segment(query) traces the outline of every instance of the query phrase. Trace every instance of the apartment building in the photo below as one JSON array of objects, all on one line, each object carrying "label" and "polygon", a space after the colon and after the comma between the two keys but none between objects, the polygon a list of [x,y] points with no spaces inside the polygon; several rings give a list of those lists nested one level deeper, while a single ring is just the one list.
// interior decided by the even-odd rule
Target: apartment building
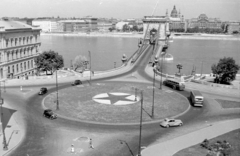
[{"label": "apartment building", "polygon": [[35,71],[35,66],[34,59],[40,52],[39,50],[41,45],[40,38],[40,33],[41,29],[33,27],[24,23],[18,21],[14,21],[7,19],[0,19],[0,79],[14,78],[18,78],[25,77],[29,75],[34,75]]}]

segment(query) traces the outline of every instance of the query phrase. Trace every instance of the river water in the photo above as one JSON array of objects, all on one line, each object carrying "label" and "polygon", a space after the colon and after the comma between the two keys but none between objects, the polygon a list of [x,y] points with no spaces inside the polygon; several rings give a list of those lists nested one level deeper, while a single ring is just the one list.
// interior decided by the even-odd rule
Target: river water
[{"label": "river water", "polygon": [[[123,54],[125,54],[129,57],[137,50],[138,46],[138,38],[120,37],[102,37],[80,36],[68,36],[46,35],[41,35],[41,50],[44,51],[52,50],[62,55],[64,59],[64,67],[70,67],[71,61],[78,55],[83,55],[89,57],[89,50],[91,54],[92,70],[99,71],[112,69],[121,65],[122,64],[121,59]],[[174,42],[171,42],[167,52],[173,56],[173,61],[165,61],[163,71],[169,74],[175,74],[178,70],[176,66],[178,64],[182,64],[183,68],[180,72],[187,75],[190,74],[194,65],[196,68],[196,73],[200,73],[207,74],[211,73],[211,67],[213,63],[217,63],[220,58],[227,57],[233,57],[236,63],[240,65],[240,40],[217,40],[180,39],[174,39]]]}]

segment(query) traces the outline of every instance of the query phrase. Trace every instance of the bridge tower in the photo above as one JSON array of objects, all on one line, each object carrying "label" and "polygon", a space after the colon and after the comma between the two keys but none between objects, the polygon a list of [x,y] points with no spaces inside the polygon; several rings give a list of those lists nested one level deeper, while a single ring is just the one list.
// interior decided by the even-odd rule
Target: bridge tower
[{"label": "bridge tower", "polygon": [[[152,37],[154,38],[158,37],[158,41],[165,41],[167,40],[170,33],[169,30],[169,17],[167,16],[145,16],[143,20],[143,30],[144,34],[143,38],[144,38],[146,42],[146,40],[150,40]],[[157,33],[158,31],[158,35]]]}]

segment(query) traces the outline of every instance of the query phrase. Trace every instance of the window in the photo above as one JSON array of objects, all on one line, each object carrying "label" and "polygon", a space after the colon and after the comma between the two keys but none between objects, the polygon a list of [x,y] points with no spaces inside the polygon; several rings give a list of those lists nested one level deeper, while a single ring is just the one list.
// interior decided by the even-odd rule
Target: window
[{"label": "window", "polygon": [[16,67],[17,73],[19,72],[18,65],[17,63]]},{"label": "window", "polygon": [[26,62],[24,62],[24,70],[26,70]]},{"label": "window", "polygon": [[12,72],[14,75],[14,65],[12,65]]}]

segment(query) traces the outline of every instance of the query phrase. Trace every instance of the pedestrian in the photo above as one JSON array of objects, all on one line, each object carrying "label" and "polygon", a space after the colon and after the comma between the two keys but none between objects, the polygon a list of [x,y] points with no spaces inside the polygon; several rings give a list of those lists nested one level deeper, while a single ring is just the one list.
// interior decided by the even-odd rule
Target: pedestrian
[{"label": "pedestrian", "polygon": [[71,148],[71,153],[75,153],[74,146],[72,143]]},{"label": "pedestrian", "polygon": [[92,139],[90,137],[89,144],[89,148],[94,149],[92,142]]}]

